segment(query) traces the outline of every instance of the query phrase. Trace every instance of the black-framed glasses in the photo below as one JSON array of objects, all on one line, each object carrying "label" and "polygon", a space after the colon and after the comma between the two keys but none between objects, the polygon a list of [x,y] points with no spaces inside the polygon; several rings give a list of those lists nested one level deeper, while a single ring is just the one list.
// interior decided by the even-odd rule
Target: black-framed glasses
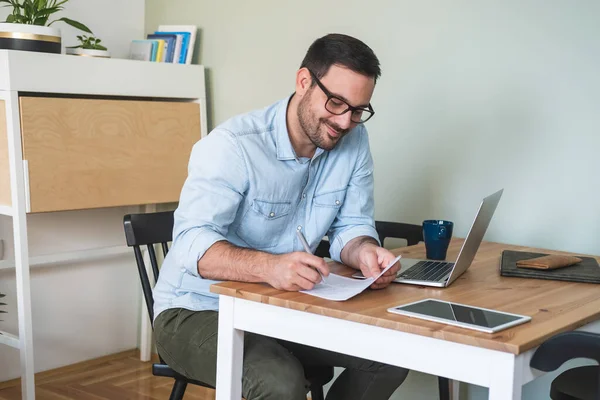
[{"label": "black-framed glasses", "polygon": [[370,103],[367,107],[355,107],[350,105],[344,100],[333,94],[324,86],[313,72],[309,70],[309,72],[314,80],[327,97],[325,105],[325,109],[332,114],[337,115],[342,115],[351,110],[351,121],[358,124],[362,124],[371,118],[375,113]]}]

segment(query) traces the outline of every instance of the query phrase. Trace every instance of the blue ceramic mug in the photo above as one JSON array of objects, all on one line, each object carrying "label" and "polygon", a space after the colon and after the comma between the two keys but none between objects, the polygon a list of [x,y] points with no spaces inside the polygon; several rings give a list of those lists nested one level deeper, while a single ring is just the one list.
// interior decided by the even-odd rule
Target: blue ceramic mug
[{"label": "blue ceramic mug", "polygon": [[445,260],[447,251],[453,231],[453,222],[442,220],[425,220],[423,223],[423,233],[426,250],[426,258],[433,260]]}]

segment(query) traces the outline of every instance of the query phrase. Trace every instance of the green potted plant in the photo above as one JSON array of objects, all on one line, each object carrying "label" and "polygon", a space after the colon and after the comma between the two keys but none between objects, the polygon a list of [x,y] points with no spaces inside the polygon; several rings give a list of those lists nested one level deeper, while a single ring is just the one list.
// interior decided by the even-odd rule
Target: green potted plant
[{"label": "green potted plant", "polygon": [[11,7],[12,11],[4,23],[0,23],[0,49],[22,50],[61,54],[61,30],[50,25],[58,22],[63,22],[85,32],[91,33],[90,29],[81,23],[65,17],[50,20],[53,15],[63,10],[65,5],[69,0],[0,0],[0,4],[4,3],[4,7]]},{"label": "green potted plant", "polygon": [[76,46],[71,46],[66,48],[66,54],[82,56],[100,57],[105,58],[110,58],[110,53],[104,45],[100,44],[102,39],[96,38],[93,34],[89,36],[87,35],[78,35],[77,38],[80,44]]}]

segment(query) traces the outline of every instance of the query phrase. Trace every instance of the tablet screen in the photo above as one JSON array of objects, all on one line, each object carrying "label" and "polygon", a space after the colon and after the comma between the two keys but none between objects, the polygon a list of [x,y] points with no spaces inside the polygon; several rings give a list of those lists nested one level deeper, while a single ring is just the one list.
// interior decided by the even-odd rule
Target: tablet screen
[{"label": "tablet screen", "polygon": [[421,302],[404,306],[396,307],[396,309],[423,315],[440,318],[483,327],[491,328],[521,319],[521,316],[515,316],[493,311],[483,310],[462,305],[431,300]]}]

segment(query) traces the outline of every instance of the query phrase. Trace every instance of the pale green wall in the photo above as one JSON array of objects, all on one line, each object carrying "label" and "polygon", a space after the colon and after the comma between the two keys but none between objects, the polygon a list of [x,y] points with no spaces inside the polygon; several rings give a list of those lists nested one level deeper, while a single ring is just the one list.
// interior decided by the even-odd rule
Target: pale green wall
[{"label": "pale green wall", "polygon": [[[359,37],[372,47],[381,60],[383,73],[372,100],[377,115],[367,124],[376,168],[376,218],[417,223],[426,218],[454,219],[456,234],[465,236],[482,196],[504,186],[505,193],[486,237],[490,240],[600,255],[600,159],[596,156],[600,150],[600,2],[593,0],[563,1],[461,1],[307,0],[299,2],[257,0],[253,1],[146,0],[146,31],[150,31],[160,24],[195,24],[200,28],[195,60],[208,68],[210,127],[236,114],[267,105],[293,92],[295,72],[308,46],[317,37],[330,32],[344,32]],[[421,385],[425,398],[435,398],[435,381],[425,379],[428,385]],[[528,399],[532,393],[546,390],[527,387]]]}]

